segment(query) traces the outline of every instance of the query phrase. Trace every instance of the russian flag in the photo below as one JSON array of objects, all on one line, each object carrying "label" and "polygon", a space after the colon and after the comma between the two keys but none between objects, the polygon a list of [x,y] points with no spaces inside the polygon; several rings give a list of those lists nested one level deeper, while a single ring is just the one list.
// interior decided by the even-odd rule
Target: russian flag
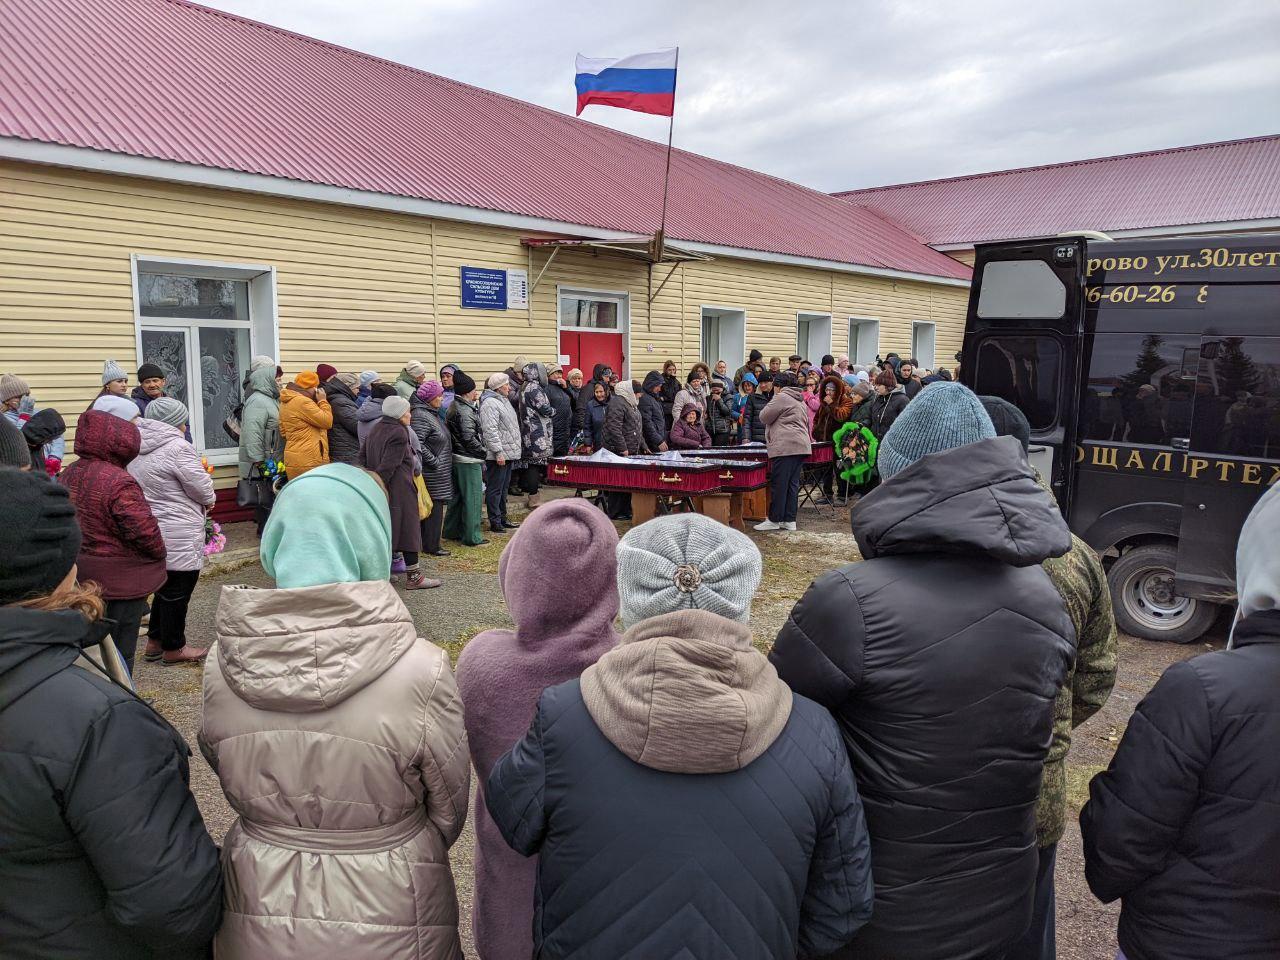
[{"label": "russian flag", "polygon": [[667,50],[637,54],[616,59],[586,57],[580,54],[576,58],[577,116],[588,105],[594,103],[665,116],[673,116],[678,52],[676,48]]}]

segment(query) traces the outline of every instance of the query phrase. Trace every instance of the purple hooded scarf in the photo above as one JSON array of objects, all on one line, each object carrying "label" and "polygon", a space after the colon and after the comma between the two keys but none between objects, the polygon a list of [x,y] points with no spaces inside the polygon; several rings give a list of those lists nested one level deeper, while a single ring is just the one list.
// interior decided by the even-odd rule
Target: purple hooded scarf
[{"label": "purple hooded scarf", "polygon": [[488,630],[471,640],[460,655],[456,670],[472,761],[477,773],[477,790],[473,806],[476,837],[473,930],[477,952],[482,958],[527,958],[533,954],[532,934],[537,857],[522,857],[507,846],[487,812],[482,789],[494,764],[527,733],[543,689],[574,679],[619,641],[614,625],[619,609],[616,575],[617,531],[603,513],[580,498],[555,500],[538,508],[526,520],[500,557],[499,580],[516,630]]}]

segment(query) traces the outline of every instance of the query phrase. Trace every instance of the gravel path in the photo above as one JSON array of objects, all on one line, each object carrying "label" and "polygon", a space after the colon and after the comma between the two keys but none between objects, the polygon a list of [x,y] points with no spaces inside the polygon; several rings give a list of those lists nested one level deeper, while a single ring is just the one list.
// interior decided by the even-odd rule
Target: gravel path
[{"label": "gravel path", "polygon": [[[457,548],[455,555],[434,565],[446,584],[441,589],[404,594],[422,636],[456,654],[479,630],[511,624],[496,578],[497,561],[507,537],[493,537],[493,545],[472,550]],[[801,515],[802,532],[788,536],[751,533],[765,556],[765,580],[753,606],[753,628],[758,646],[765,650],[816,571],[861,558],[844,519],[822,519],[806,509]],[[1069,759],[1069,775],[1076,812],[1086,796],[1088,779],[1106,765],[1135,706],[1169,664],[1225,643],[1225,623],[1219,623],[1206,642],[1185,647],[1122,638],[1120,672],[1115,692],[1102,711],[1076,731]],[[151,699],[193,747],[192,787],[212,836],[220,842],[234,819],[215,777],[195,746],[200,716],[201,669],[197,666],[167,667],[143,663],[137,677],[138,692]],[[1057,870],[1058,950],[1061,960],[1112,960],[1116,951],[1114,932],[1118,907],[1099,904],[1085,886],[1079,831],[1073,817],[1059,849]],[[246,548],[230,555],[229,572],[206,572],[191,602],[188,630],[191,643],[202,646],[212,643],[214,616],[221,587],[228,584],[273,585],[247,550],[253,543],[252,531],[242,523],[229,528],[231,549]],[[470,821],[451,854],[460,902],[464,951],[471,958],[470,916],[474,882],[472,859],[474,837]]]}]

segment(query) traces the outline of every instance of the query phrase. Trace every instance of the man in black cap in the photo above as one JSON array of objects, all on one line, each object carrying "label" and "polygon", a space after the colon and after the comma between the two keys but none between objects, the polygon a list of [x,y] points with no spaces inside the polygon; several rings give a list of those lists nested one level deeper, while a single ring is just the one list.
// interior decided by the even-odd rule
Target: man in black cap
[{"label": "man in black cap", "polygon": [[138,406],[141,415],[145,416],[146,410],[151,401],[167,395],[165,391],[167,383],[163,370],[156,364],[152,362],[145,362],[138,369],[138,376],[139,384],[131,391],[131,397]]},{"label": "man in black cap", "polygon": [[739,388],[745,375],[752,372],[753,365],[759,363],[763,360],[763,355],[757,348],[750,351],[747,362],[736,371],[733,378],[735,386]]},{"label": "man in black cap", "polygon": [[3,468],[4,497],[0,497],[0,744],[0,777],[5,796],[0,819],[0,938],[6,956],[129,958],[185,958],[206,956],[221,918],[222,882],[218,854],[189,788],[189,750],[179,733],[128,688],[82,657],[82,650],[100,642],[103,605],[97,592],[76,583],[76,560],[82,537],[67,490],[40,477]]}]

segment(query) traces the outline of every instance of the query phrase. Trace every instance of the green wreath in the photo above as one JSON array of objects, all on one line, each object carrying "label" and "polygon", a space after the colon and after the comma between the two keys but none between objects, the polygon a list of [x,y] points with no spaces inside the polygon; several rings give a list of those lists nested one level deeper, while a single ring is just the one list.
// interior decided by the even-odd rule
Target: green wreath
[{"label": "green wreath", "polygon": [[855,422],[849,422],[840,427],[833,436],[833,441],[839,474],[842,479],[851,484],[863,484],[870,479],[876,464],[879,442],[871,430],[867,427]]}]

